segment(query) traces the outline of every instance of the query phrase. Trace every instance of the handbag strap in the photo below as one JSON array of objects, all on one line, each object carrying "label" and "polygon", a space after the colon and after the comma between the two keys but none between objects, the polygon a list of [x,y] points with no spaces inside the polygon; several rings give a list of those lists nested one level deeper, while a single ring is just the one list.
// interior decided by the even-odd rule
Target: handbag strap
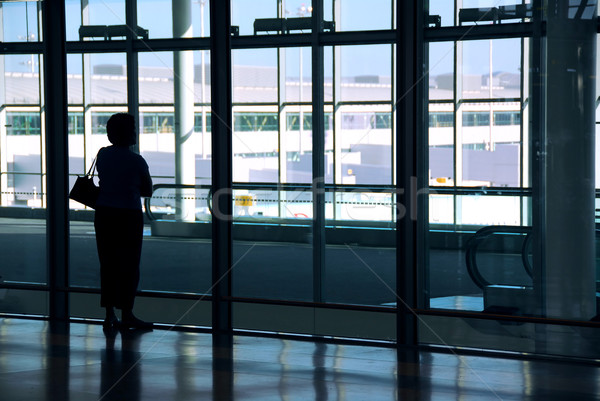
[{"label": "handbag strap", "polygon": [[95,173],[96,165],[96,161],[97,157],[95,157],[86,175],[89,176],[93,177],[93,176]]}]

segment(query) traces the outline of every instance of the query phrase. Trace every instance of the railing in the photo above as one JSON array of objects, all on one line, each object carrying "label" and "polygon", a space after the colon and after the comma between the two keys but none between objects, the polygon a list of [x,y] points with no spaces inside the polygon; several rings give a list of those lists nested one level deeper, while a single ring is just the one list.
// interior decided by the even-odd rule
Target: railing
[{"label": "railing", "polygon": [[479,229],[467,242],[465,255],[467,270],[469,275],[475,284],[481,289],[493,284],[486,280],[480,272],[477,263],[477,251],[479,246],[487,239],[493,235],[501,233],[508,234],[522,234],[526,235],[521,248],[521,257],[525,271],[531,278],[533,274],[531,265],[529,259],[529,250],[531,246],[531,241],[532,227],[528,226],[490,226]]},{"label": "railing", "polygon": [[[271,222],[306,225],[312,217],[313,191],[310,184],[234,183],[232,187],[232,199],[234,203],[234,219],[238,221]],[[334,185],[325,185],[326,209],[326,219],[346,222],[351,225],[383,227],[392,228],[396,217],[395,209],[396,205],[395,189],[386,186]],[[149,220],[166,219],[177,219],[175,215],[177,207],[187,200],[189,208],[194,209],[194,216],[187,216],[187,221],[208,221],[213,213],[211,185],[157,184],[153,188],[153,196],[145,199],[146,214]],[[159,210],[163,208],[163,216],[159,217]]]}]

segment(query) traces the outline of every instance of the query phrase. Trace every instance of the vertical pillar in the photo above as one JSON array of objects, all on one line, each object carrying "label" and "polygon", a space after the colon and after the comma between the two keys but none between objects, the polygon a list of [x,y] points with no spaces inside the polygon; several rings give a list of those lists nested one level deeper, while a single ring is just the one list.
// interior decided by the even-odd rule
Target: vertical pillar
[{"label": "vertical pillar", "polygon": [[[202,137],[201,141],[202,149],[202,159],[207,159],[209,152],[209,148],[210,144],[209,140],[210,138],[207,132],[207,117],[206,94],[206,87],[207,83],[206,74],[206,50],[200,50],[201,60],[201,110],[201,121]],[[200,15],[201,21],[201,37],[205,37],[205,29],[204,25],[205,13],[205,6],[208,0],[200,0],[201,11]]]},{"label": "vertical pillar", "polygon": [[211,24],[211,97],[212,115],[211,119],[212,137],[212,192],[213,196],[212,237],[212,280],[213,284],[212,321],[214,337],[231,331],[231,303],[226,298],[231,296],[232,236],[232,95],[230,17],[230,0],[212,0],[210,4]]},{"label": "vertical pillar", "polygon": [[534,226],[540,242],[541,262],[534,266],[536,286],[542,306],[541,313],[549,317],[587,320],[596,315],[595,285],[595,224],[594,220],[595,184],[595,118],[596,8],[595,2],[566,0],[546,0],[546,42],[540,41],[545,58],[541,58],[542,77],[540,83],[544,85],[545,107],[545,130],[538,133],[538,140],[532,149],[538,175],[534,203]]},{"label": "vertical pillar", "polygon": [[68,284],[68,242],[69,236],[68,213],[68,145],[66,132],[68,131],[67,112],[66,54],[65,45],[65,6],[63,1],[44,1],[43,6],[43,28],[44,60],[52,61],[44,63],[44,79],[46,146],[47,218],[47,249],[49,296],[49,317],[54,320],[67,320],[69,315],[68,295],[66,291]]},{"label": "vertical pillar", "polygon": [[[5,173],[8,171],[7,152],[7,139],[5,99],[5,56],[0,54],[0,205],[7,206],[10,198],[8,194],[8,177]],[[3,16],[4,12],[2,3],[0,3],[0,21],[4,21]],[[0,42],[4,41],[3,29],[0,29]]]},{"label": "vertical pillar", "polygon": [[[341,109],[339,103],[341,99],[342,65],[341,54],[341,46],[335,46],[333,49],[333,95],[333,118],[334,122],[333,126],[334,130],[334,152],[333,175],[335,184],[344,184],[342,181],[343,174],[342,173],[342,140],[343,136],[342,131],[342,120]],[[334,21],[342,21],[340,1],[334,1]]]},{"label": "vertical pillar", "polygon": [[[287,98],[286,88],[287,90],[286,73],[286,55],[288,50],[285,47],[278,49],[278,153],[279,175],[278,184],[284,183],[288,182],[287,166],[288,162],[287,156],[288,152],[287,116],[287,112],[285,104]],[[288,210],[287,205],[287,191],[280,189],[278,192],[278,215],[281,219],[287,217]]]},{"label": "vertical pillar", "polygon": [[[175,178],[176,184],[195,185],[195,149],[193,145],[194,121],[194,57],[192,51],[175,51],[173,55],[174,61],[174,79],[175,167]],[[173,22],[173,38],[193,38],[191,0],[173,0],[172,4]],[[176,211],[178,220],[191,221],[195,220],[195,207],[194,190],[186,189],[178,189],[177,194]]]},{"label": "vertical pillar", "polygon": [[[82,54],[82,85],[83,83],[82,93],[84,128],[83,136],[84,156],[83,171],[87,172],[96,154],[96,150],[92,146],[92,114],[90,105],[91,101],[92,85],[92,79],[91,56],[88,52],[87,53]],[[89,0],[81,0],[81,11],[82,25],[90,25],[90,11]]]},{"label": "vertical pillar", "polygon": [[[333,111],[332,109],[333,122],[332,126],[333,132],[333,152],[332,175],[334,185],[346,184],[349,182],[343,182],[342,163],[343,157],[342,150],[344,134],[342,130],[342,107],[340,103],[342,100],[342,69],[341,46],[334,46],[332,49],[333,66],[332,77],[332,97]],[[342,217],[343,204],[339,202],[344,193],[333,193],[332,200],[334,205],[333,210],[333,219],[336,220]],[[341,1],[334,1],[332,12],[334,21],[342,22],[342,6]]]},{"label": "vertical pillar", "polygon": [[[454,186],[457,187],[463,186],[463,155],[462,116],[463,110],[462,106],[463,86],[463,41],[456,41],[454,48],[455,71],[454,88],[454,112],[455,117],[454,126]],[[454,195],[454,224],[462,224],[463,196],[458,195]],[[455,14],[455,24],[457,23],[459,10],[463,7],[463,0],[457,0]]]},{"label": "vertical pillar", "polygon": [[134,50],[133,42],[137,39],[136,31],[137,23],[137,0],[125,0],[126,23],[130,28],[126,39],[127,43],[126,47],[127,73],[127,99],[128,113],[133,115],[138,132],[138,136],[134,150],[139,152],[139,108],[138,55]]},{"label": "vertical pillar", "polygon": [[323,0],[314,0],[312,16],[312,75],[313,79],[312,92],[312,114],[313,132],[312,143],[313,155],[312,159],[313,175],[312,189],[313,193],[313,302],[323,302],[322,286],[324,281],[325,257],[325,195],[324,160],[325,156],[324,125],[324,52],[323,47],[319,42],[323,18]]},{"label": "vertical pillar", "polygon": [[425,187],[428,169],[418,168],[427,152],[422,125],[423,108],[420,78],[423,66],[422,52],[423,38],[423,2],[398,2],[397,59],[406,61],[397,65],[397,102],[398,123],[396,127],[397,147],[396,153],[398,157],[396,166],[398,201],[404,208],[399,207],[396,223],[397,254],[396,259],[397,266],[396,283],[398,297],[397,320],[397,343],[405,345],[415,345],[417,341],[417,321],[412,309],[416,307],[418,238],[424,238],[423,230],[427,228],[426,214],[427,194],[417,190]]}]

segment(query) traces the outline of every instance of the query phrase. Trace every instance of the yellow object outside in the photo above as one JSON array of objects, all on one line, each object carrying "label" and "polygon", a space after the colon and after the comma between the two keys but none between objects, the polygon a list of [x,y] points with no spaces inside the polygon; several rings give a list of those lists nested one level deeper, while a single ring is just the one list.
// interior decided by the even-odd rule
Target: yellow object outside
[{"label": "yellow object outside", "polygon": [[238,206],[252,206],[254,200],[252,195],[241,195],[235,197],[235,205]]}]

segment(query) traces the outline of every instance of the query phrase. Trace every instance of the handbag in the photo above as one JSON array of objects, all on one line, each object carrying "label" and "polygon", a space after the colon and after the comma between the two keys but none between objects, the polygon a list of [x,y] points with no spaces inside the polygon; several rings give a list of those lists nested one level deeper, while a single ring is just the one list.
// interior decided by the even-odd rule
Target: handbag
[{"label": "handbag", "polygon": [[69,198],[81,203],[91,208],[95,208],[99,193],[100,190],[98,186],[94,183],[93,178],[95,171],[96,163],[96,159],[95,157],[89,170],[84,176],[78,176],[69,194]]}]

